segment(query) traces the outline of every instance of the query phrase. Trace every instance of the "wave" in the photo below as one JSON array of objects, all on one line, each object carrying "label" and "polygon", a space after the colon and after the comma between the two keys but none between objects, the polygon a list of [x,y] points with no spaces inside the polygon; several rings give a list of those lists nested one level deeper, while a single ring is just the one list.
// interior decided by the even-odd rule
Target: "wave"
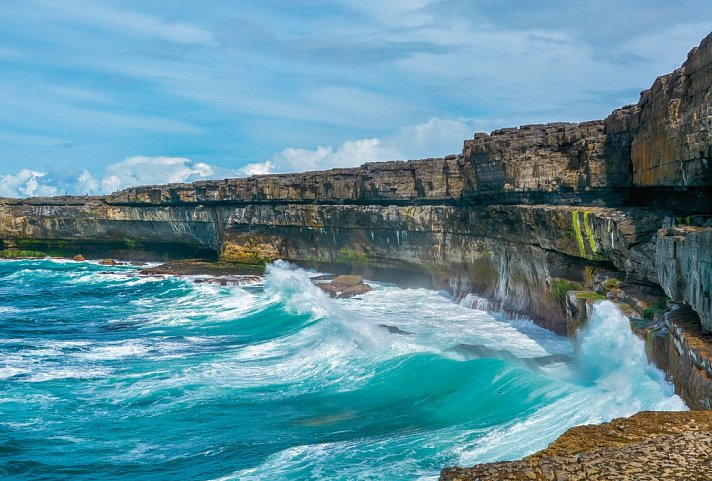
[{"label": "wave", "polygon": [[[130,269],[116,275],[99,274],[104,267],[87,263],[57,264],[48,260],[0,266],[2,296],[0,300],[0,382],[3,410],[13,422],[0,424],[13,442],[26,444],[25,459],[41,477],[59,454],[70,469],[92,462],[92,472],[75,477],[92,480],[99,473],[141,466],[146,478],[168,469],[180,479],[434,479],[442,466],[517,458],[541,448],[572,425],[606,421],[642,409],[685,408],[659,372],[647,365],[642,344],[630,331],[627,320],[608,303],[597,305],[588,328],[580,333],[576,350],[568,339],[543,330],[527,320],[510,320],[455,303],[449,294],[423,289],[401,289],[388,284],[368,281],[375,289],[357,299],[331,299],[311,283],[313,274],[281,261],[269,265],[263,281],[245,287],[192,282],[191,278],[165,277],[145,282]],[[63,442],[58,436],[69,436],[77,442]]]},{"label": "wave", "polygon": [[578,334],[577,339],[579,364],[584,381],[594,384],[612,396],[619,405],[627,406],[630,414],[643,409],[668,410],[685,410],[686,406],[679,396],[675,395],[673,385],[666,381],[664,373],[649,362],[646,355],[644,342],[633,334],[630,327],[630,321],[611,301],[604,301],[596,304],[587,326]]}]

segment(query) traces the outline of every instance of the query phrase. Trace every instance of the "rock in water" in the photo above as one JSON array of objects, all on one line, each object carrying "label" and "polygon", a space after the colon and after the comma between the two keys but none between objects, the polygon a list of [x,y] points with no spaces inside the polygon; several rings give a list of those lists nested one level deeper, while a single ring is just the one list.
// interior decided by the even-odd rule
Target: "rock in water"
[{"label": "rock in water", "polygon": [[318,283],[320,284],[316,284],[318,288],[325,292],[326,293],[331,297],[333,298],[337,296],[339,292],[339,290],[334,286],[330,283]]},{"label": "rock in water", "polygon": [[350,298],[359,295],[364,294],[373,290],[368,284],[361,283],[357,285],[343,289],[336,297],[339,298]]},{"label": "rock in water", "polygon": [[110,258],[108,258],[100,261],[99,264],[102,265],[113,266],[118,265],[118,262]]},{"label": "rock in water", "polygon": [[85,261],[85,259],[83,255],[81,254],[77,254],[72,257],[72,260],[77,262],[81,262]]},{"label": "rock in water", "polygon": [[357,275],[340,275],[333,279],[331,283],[334,286],[341,288],[347,288],[354,287],[360,285],[364,282],[362,277]]},{"label": "rock in water", "polygon": [[357,275],[340,275],[335,278],[329,283],[317,283],[316,286],[333,298],[349,298],[366,293],[373,290],[370,285],[364,283],[363,278]]}]

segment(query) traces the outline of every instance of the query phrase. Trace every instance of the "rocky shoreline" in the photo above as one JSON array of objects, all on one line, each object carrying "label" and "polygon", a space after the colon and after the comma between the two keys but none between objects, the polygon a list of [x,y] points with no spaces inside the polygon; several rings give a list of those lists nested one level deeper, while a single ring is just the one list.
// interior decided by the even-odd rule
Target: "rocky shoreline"
[{"label": "rocky shoreline", "polygon": [[489,463],[469,468],[448,468],[443,470],[440,481],[559,481],[608,480],[654,481],[665,480],[709,481],[712,471],[712,411],[698,411],[694,412],[642,412],[627,418],[622,418],[598,425],[581,426],[570,429],[545,449],[518,461]]},{"label": "rocky shoreline", "polygon": [[[617,301],[631,318],[634,331],[646,341],[649,358],[667,373],[681,396],[694,409],[710,409],[712,397],[712,338],[712,38],[711,34],[692,50],[680,68],[657,79],[635,105],[625,106],[599,121],[524,126],[476,135],[465,142],[461,153],[443,158],[366,164],[358,168],[131,188],[102,197],[65,197],[0,200],[0,254],[2,258],[87,255],[145,261],[192,258],[227,266],[260,266],[279,258],[333,272],[448,289],[458,299],[471,293],[489,300],[492,309],[523,313],[554,332],[572,335],[586,322],[591,303],[604,297]],[[163,268],[166,274],[184,271],[185,266]]]}]

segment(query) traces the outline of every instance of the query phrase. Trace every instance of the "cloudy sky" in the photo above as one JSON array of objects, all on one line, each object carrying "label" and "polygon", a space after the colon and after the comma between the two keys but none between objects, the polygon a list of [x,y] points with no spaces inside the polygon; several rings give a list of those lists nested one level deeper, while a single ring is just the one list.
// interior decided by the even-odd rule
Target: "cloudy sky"
[{"label": "cloudy sky", "polygon": [[656,76],[673,70],[712,28],[709,0],[554,1],[460,0],[216,0],[205,2],[174,0],[3,0],[0,9],[0,196],[18,196],[109,192],[130,185],[358,165],[369,160],[406,159],[455,153],[474,132],[528,123],[601,119],[614,108],[635,102]]}]

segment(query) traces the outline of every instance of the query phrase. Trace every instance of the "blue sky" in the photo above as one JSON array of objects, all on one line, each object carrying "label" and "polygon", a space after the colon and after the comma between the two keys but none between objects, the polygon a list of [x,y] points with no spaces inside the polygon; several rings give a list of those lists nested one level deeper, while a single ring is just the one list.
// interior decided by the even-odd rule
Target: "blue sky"
[{"label": "blue sky", "polygon": [[162,1],[4,0],[0,8],[0,143],[0,196],[17,196],[107,192],[129,185],[358,165],[365,161],[427,157],[459,152],[463,141],[477,131],[548,121],[580,121],[605,117],[613,108],[636,102],[640,91],[649,87],[656,76],[677,68],[690,50],[712,29],[712,13],[707,0],[670,2],[657,0],[566,2],[562,1],[348,0]]}]

